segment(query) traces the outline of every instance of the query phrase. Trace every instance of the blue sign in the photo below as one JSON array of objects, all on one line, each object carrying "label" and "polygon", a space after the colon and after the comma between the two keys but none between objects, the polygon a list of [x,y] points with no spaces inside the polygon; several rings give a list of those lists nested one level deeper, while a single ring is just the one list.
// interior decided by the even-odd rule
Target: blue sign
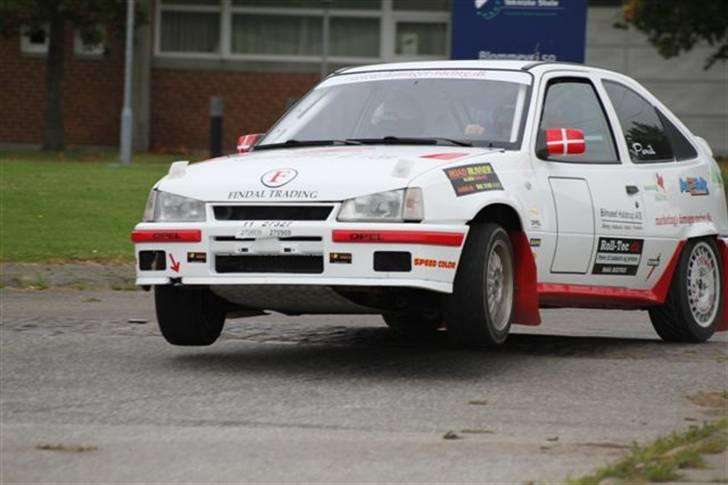
[{"label": "blue sign", "polygon": [[585,56],[586,12],[586,0],[453,0],[452,33],[452,59],[502,59],[544,61],[565,61],[583,63]]}]

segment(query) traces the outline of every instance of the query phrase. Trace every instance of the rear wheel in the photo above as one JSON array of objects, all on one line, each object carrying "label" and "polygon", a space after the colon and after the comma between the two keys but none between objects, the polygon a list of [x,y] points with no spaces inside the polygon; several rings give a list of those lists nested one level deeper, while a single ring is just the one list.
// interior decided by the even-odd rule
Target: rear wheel
[{"label": "rear wheel", "polygon": [[506,340],[510,329],[514,298],[514,274],[513,253],[509,237],[505,230],[497,224],[473,224],[464,246],[454,284],[453,294],[446,296],[444,306],[444,319],[447,325],[449,338],[453,344],[460,346],[493,346],[501,344]]},{"label": "rear wheel", "polygon": [[442,315],[439,311],[420,311],[408,310],[408,311],[384,313],[382,316],[387,326],[396,331],[404,334],[416,336],[426,336],[434,334],[441,325],[443,320]]},{"label": "rear wheel", "polygon": [[225,319],[225,305],[223,301],[207,289],[190,289],[164,285],[155,287],[155,302],[157,318],[160,330],[166,341],[173,345],[188,346],[205,346],[214,343],[221,333]]},{"label": "rear wheel", "polygon": [[723,304],[722,297],[724,278],[717,246],[713,239],[690,240],[682,252],[667,298],[664,304],[649,309],[650,318],[657,333],[664,341],[679,342],[704,342],[712,336],[718,326]]}]

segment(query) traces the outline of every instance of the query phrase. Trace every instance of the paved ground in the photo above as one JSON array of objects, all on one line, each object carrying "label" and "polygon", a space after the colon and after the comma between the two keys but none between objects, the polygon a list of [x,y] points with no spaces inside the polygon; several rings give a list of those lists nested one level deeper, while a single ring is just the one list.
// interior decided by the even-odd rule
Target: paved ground
[{"label": "paved ground", "polygon": [[45,288],[50,287],[57,288],[62,287],[78,289],[102,288],[125,291],[135,289],[135,275],[133,263],[102,264],[91,262],[78,262],[61,264],[45,263],[1,263],[0,268],[0,283],[1,287],[18,288]]},{"label": "paved ground", "polygon": [[[151,295],[134,291],[22,290],[7,288],[0,290],[2,318],[0,328],[0,482],[82,482],[359,481],[492,482],[557,481],[584,473],[621,455],[631,441],[649,439],[712,417],[686,397],[701,392],[719,391],[728,388],[728,340],[724,334],[705,345],[669,345],[658,342],[644,313],[559,310],[546,312],[546,323],[536,330],[517,327],[508,344],[497,352],[451,350],[443,341],[413,342],[396,337],[375,317],[287,317],[275,315],[230,321],[221,341],[205,349],[175,348],[164,343],[155,325]],[[714,477],[728,474],[726,460]],[[461,439],[442,439],[451,430]],[[148,320],[147,324],[129,323],[129,319]]]}]

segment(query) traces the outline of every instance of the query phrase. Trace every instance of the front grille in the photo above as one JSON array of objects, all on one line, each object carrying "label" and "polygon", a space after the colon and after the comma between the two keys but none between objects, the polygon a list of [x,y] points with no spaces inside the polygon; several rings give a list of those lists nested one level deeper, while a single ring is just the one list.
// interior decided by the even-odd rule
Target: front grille
[{"label": "front grille", "polygon": [[333,206],[306,205],[294,206],[285,206],[281,205],[267,206],[256,206],[238,205],[234,206],[226,205],[213,206],[213,210],[216,220],[274,220],[297,221],[322,221],[327,219],[333,209]]},{"label": "front grille", "polygon": [[263,255],[247,255],[245,256],[217,256],[215,261],[216,271],[219,273],[277,273],[300,274],[318,274],[323,273],[323,257],[318,255],[275,256]]}]

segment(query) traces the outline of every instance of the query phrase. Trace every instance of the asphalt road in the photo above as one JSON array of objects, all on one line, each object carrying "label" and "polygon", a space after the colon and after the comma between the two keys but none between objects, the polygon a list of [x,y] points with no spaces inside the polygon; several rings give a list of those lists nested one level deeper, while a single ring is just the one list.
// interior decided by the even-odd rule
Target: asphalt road
[{"label": "asphalt road", "polygon": [[[562,310],[545,311],[546,321],[539,329],[516,327],[507,345],[496,352],[451,350],[442,339],[417,343],[393,335],[377,317],[286,317],[279,315],[229,321],[222,339],[207,349],[174,348],[162,341],[155,324],[151,295],[142,292],[57,290],[36,291],[0,289],[0,482],[126,482],[317,481],[522,482],[532,480],[555,482],[584,473],[621,455],[632,440],[646,440],[710,417],[686,397],[701,392],[720,391],[728,387],[728,337],[724,334],[703,345],[667,345],[657,340],[645,313]],[[133,318],[149,320],[147,324],[128,323]],[[450,430],[460,439],[443,439]]]}]

